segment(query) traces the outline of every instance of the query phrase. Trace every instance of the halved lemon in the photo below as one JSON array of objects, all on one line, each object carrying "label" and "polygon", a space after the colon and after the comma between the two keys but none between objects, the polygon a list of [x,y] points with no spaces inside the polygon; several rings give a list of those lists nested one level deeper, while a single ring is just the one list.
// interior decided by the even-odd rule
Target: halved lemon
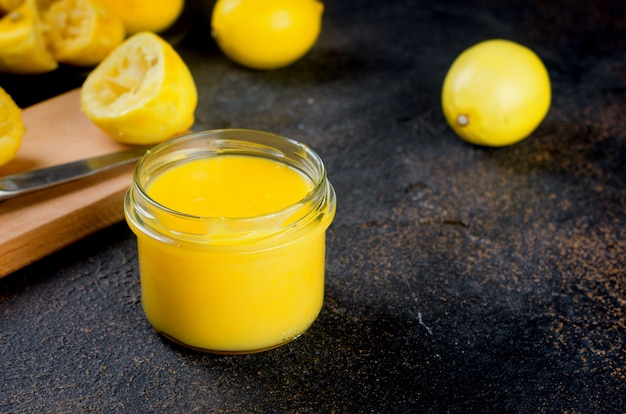
[{"label": "halved lemon", "polygon": [[59,64],[48,49],[43,31],[43,23],[37,7],[36,0],[25,0],[23,4],[7,14],[0,19],[0,71],[23,74],[33,74],[49,72],[57,68]]},{"label": "halved lemon", "polygon": [[132,34],[144,31],[162,32],[173,24],[181,14],[184,4],[184,0],[103,0],[106,5],[118,15],[122,18],[126,27],[126,31],[130,34]]},{"label": "halved lemon", "polygon": [[104,59],[109,53],[123,42],[125,37],[125,29],[121,18],[114,13],[98,0],[57,0],[44,12],[44,21],[47,26],[46,38],[54,57],[60,62],[80,66],[94,66]]},{"label": "halved lemon", "polygon": [[185,63],[171,45],[152,32],[142,32],[131,36],[106,57],[87,77],[81,90],[81,102],[82,110],[92,122],[114,139],[120,142],[130,144],[151,144],[160,142],[184,132],[193,125],[195,109],[197,104],[197,90],[193,77]]},{"label": "halved lemon", "polygon": [[5,90],[0,87],[0,165],[4,165],[15,157],[18,150],[21,144],[25,129],[21,115],[21,110],[16,104],[11,97]]}]

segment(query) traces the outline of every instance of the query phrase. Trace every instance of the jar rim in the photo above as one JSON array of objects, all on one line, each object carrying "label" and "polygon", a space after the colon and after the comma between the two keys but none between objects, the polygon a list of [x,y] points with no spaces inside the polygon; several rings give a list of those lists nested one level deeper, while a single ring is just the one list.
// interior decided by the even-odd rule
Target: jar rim
[{"label": "jar rim", "polygon": [[[222,129],[188,133],[157,145],[147,152],[136,165],[132,183],[126,194],[124,208],[126,219],[133,231],[143,233],[155,239],[170,243],[190,243],[200,246],[233,246],[237,244],[248,245],[259,242],[268,246],[289,242],[305,235],[325,231],[332,221],[336,210],[336,197],[334,189],[327,177],[326,169],[320,156],[308,146],[295,140],[266,132],[247,129]],[[301,199],[282,208],[263,214],[245,217],[230,217],[200,216],[176,210],[160,204],[150,196],[148,190],[150,181],[169,169],[193,160],[225,155],[245,155],[263,157],[286,165],[296,170],[313,183],[313,188]]]},{"label": "jar rim", "polygon": [[[230,129],[219,129],[191,132],[171,139],[156,145],[150,149],[146,153],[137,163],[133,176],[133,187],[140,193],[142,198],[152,206],[162,211],[176,216],[183,219],[202,221],[218,220],[222,222],[235,221],[240,222],[253,221],[286,215],[291,211],[295,211],[312,202],[324,189],[327,184],[327,170],[320,156],[307,145],[293,139],[267,132],[250,129],[234,128]],[[307,174],[307,178],[311,179],[313,186],[305,196],[299,200],[280,209],[267,213],[249,216],[205,216],[192,214],[173,209],[156,201],[151,197],[139,176],[146,165],[154,157],[167,150],[198,138],[206,138],[213,141],[245,143],[255,144],[254,141],[233,137],[242,136],[260,136],[281,141],[305,152],[316,165],[319,176],[314,180]],[[272,148],[268,148],[268,153],[279,154]]]}]

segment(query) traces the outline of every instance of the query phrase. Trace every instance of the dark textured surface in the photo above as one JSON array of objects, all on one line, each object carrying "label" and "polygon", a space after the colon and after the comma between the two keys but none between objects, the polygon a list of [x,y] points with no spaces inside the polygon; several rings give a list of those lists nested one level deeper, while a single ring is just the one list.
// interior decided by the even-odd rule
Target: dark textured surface
[{"label": "dark textured surface", "polygon": [[[170,344],[154,333],[142,314],[134,237],[122,222],[0,281],[0,413],[79,412],[308,412],[312,413],[393,412],[453,413],[492,412],[622,413],[626,411],[626,6],[622,0],[533,2],[447,1],[327,1],[323,32],[315,49],[295,65],[273,72],[249,71],[227,61],[211,42],[203,9],[197,5],[195,26],[178,47],[193,72],[201,94],[195,129],[242,127],[266,130],[307,142],[322,155],[338,195],[339,211],[328,233],[326,305],[313,327],[296,341],[275,350],[249,356],[221,357],[194,353]],[[553,82],[553,104],[545,121],[529,139],[509,148],[487,149],[466,145],[450,131],[441,113],[439,93],[446,70],[458,53],[476,42],[497,36],[531,46],[546,63]],[[2,76],[0,82],[24,104],[79,84],[80,77],[62,72],[28,81]],[[27,92],[32,83],[42,88]]]}]

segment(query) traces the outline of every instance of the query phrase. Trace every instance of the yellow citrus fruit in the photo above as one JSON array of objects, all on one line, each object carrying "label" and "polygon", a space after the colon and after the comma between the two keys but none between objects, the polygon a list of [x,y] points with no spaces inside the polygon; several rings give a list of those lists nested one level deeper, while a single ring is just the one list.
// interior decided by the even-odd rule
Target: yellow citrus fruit
[{"label": "yellow citrus fruit", "polygon": [[112,12],[98,0],[58,0],[47,9],[44,14],[44,21],[48,27],[46,37],[49,47],[57,61],[78,66],[93,66],[97,64],[114,49],[124,41],[125,35],[125,29],[121,18]]},{"label": "yellow citrus fruit", "polygon": [[21,5],[24,1],[25,0],[0,0],[0,14],[9,12],[14,10]]},{"label": "yellow citrus fruit", "polygon": [[112,11],[121,17],[125,24],[127,33],[132,34],[144,31],[152,31],[158,33],[163,31],[172,25],[178,18],[183,10],[184,4],[184,0],[103,0]]},{"label": "yellow citrus fruit", "polygon": [[4,165],[14,158],[21,144],[25,129],[21,115],[21,111],[9,94],[6,93],[4,89],[0,88],[0,165]]},{"label": "yellow citrus fruit", "polygon": [[22,5],[7,14],[0,19],[0,71],[24,74],[32,74],[48,72],[58,68],[58,63],[47,48],[43,27],[43,23],[37,7],[36,0],[26,0]]},{"label": "yellow citrus fruit", "polygon": [[197,90],[192,76],[186,64],[173,48],[159,36],[151,32],[141,32],[131,36],[106,57],[87,77],[81,89],[81,104],[82,110],[92,122],[117,141],[129,144],[151,144],[163,141],[187,130],[194,123],[194,114],[197,103]]},{"label": "yellow citrus fruit", "polygon": [[[14,10],[23,4],[25,0],[0,0],[0,15],[7,13]],[[58,0],[36,0],[36,5],[37,3],[39,9],[42,10],[46,8],[53,2]]]},{"label": "yellow citrus fruit", "polygon": [[499,147],[513,144],[526,138],[536,129],[545,117],[549,109],[551,101],[551,85],[548,72],[540,58],[529,48],[509,40],[495,39],[479,43],[467,49],[457,57],[449,69],[445,77],[442,90],[442,108],[447,121],[454,131],[463,139],[474,144],[486,146]]},{"label": "yellow citrus fruit", "polygon": [[324,4],[317,0],[217,0],[213,8],[211,19],[212,34],[216,42],[225,55],[234,61],[244,66],[256,69],[274,69],[286,66],[298,60],[311,49],[320,35]]}]

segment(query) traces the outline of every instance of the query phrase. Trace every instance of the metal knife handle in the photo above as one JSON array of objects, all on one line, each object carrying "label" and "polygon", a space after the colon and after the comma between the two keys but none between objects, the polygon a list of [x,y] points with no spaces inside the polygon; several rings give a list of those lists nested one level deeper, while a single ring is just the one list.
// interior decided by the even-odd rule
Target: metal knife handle
[{"label": "metal knife handle", "polygon": [[11,175],[0,178],[0,200],[9,198],[29,192],[46,188],[92,175],[110,169],[130,163],[138,160],[148,151],[149,147],[136,147],[131,149],[119,152],[94,157],[35,170]]}]

